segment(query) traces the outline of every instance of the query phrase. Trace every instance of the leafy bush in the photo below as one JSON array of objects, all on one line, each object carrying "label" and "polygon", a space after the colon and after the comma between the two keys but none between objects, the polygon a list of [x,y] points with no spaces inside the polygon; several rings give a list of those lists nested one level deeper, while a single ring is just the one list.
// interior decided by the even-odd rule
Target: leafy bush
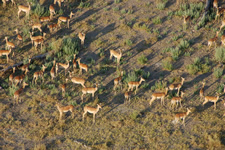
[{"label": "leafy bush", "polygon": [[221,46],[221,47],[216,48],[215,55],[215,57],[216,61],[220,62],[224,62],[225,60],[225,48]]},{"label": "leafy bush", "polygon": [[199,57],[197,57],[194,59],[194,63],[192,64],[187,65],[187,68],[186,66],[188,73],[189,71],[189,74],[193,75],[197,73],[206,73],[210,71],[209,61],[208,63],[205,59],[205,63],[202,63]]},{"label": "leafy bush", "polygon": [[131,72],[129,72],[124,80],[126,84],[127,83],[128,85],[128,82],[133,81],[137,81],[138,79],[138,78],[135,72],[133,71]]},{"label": "leafy bush", "polygon": [[179,49],[184,50],[188,48],[189,46],[189,42],[185,40],[181,40],[179,46],[178,45]]},{"label": "leafy bush", "polygon": [[180,49],[177,47],[176,48],[172,48],[171,47],[170,52],[172,56],[173,61],[174,60],[177,60],[179,57],[181,53]]},{"label": "leafy bush", "polygon": [[80,50],[80,46],[79,41],[78,39],[71,38],[67,38],[63,40],[63,44],[62,49],[65,54],[70,55],[74,54],[78,54]]},{"label": "leafy bush", "polygon": [[154,24],[161,24],[162,21],[161,21],[160,17],[157,17],[152,20]]},{"label": "leafy bush", "polygon": [[138,63],[142,64],[142,65],[147,63],[147,59],[145,55],[143,53],[138,59]]},{"label": "leafy bush", "polygon": [[43,6],[42,6],[38,3],[34,6],[36,6],[34,9],[33,13],[37,15],[38,16],[42,16],[45,12],[45,10]]},{"label": "leafy bush", "polygon": [[163,81],[156,81],[154,86],[151,87],[151,91],[152,89],[153,91],[157,89],[160,90],[162,90],[166,88],[167,87],[167,83]]},{"label": "leafy bush", "polygon": [[129,39],[126,39],[125,44],[129,46],[130,46],[134,43]]},{"label": "leafy bush", "polygon": [[215,68],[213,74],[215,78],[220,78],[223,74],[223,69],[221,68]]},{"label": "leafy bush", "polygon": [[174,70],[173,69],[173,66],[171,62],[172,61],[167,60],[163,60],[162,63],[162,67],[167,70],[170,71]]},{"label": "leafy bush", "polygon": [[156,8],[160,10],[164,10],[167,2],[167,0],[166,1],[158,3],[156,6]]}]

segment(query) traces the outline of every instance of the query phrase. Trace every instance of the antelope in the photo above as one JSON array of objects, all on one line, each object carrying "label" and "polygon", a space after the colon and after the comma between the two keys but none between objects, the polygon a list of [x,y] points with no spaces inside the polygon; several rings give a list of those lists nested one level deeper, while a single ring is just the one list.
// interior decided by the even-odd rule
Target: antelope
[{"label": "antelope", "polygon": [[17,87],[18,83],[21,83],[25,77],[26,74],[28,74],[26,73],[30,71],[26,70],[24,74],[20,75],[15,77],[14,80],[16,84],[15,84]]},{"label": "antelope", "polygon": [[184,24],[186,25],[188,22],[190,26],[191,22],[191,16],[184,16]]},{"label": "antelope", "polygon": [[79,32],[78,36],[81,41],[81,45],[84,45],[84,42],[86,34],[82,32]]},{"label": "antelope", "polygon": [[72,82],[76,84],[81,84],[85,89],[85,84],[84,86],[85,82],[85,79],[77,77],[72,77],[72,73],[70,72],[69,71],[69,75],[70,77]]},{"label": "antelope", "polygon": [[36,23],[32,25],[32,32],[34,29],[38,29],[41,33],[42,32],[42,28],[41,30],[42,24],[40,23]]},{"label": "antelope", "polygon": [[86,106],[84,107],[83,120],[84,121],[85,114],[88,112],[93,114],[93,123],[95,123],[95,116],[97,112],[98,112],[100,108],[103,108],[98,104],[97,103],[97,108],[89,107],[91,106]]},{"label": "antelope", "polygon": [[50,14],[56,14],[54,7],[54,5],[52,3],[49,7],[49,10]]},{"label": "antelope", "polygon": [[181,96],[177,96],[172,98],[171,101],[171,109],[173,106],[173,109],[175,104],[176,106],[176,110],[178,106],[178,103],[180,103],[181,108],[182,106],[181,102],[185,93],[183,92],[181,92]]},{"label": "antelope", "polygon": [[34,40],[34,46],[36,51],[39,44],[40,46],[41,44],[41,51],[42,49],[43,44],[44,40],[43,38],[42,38],[43,39],[38,39]]},{"label": "antelope", "polygon": [[217,11],[215,19],[217,20],[217,17],[219,19],[221,15],[225,13],[225,8],[217,8]]},{"label": "antelope", "polygon": [[65,96],[66,88],[66,84],[68,80],[66,77],[66,83],[62,84],[61,87],[63,95],[64,96]]},{"label": "antelope", "polygon": [[8,41],[8,37],[5,37],[6,45],[7,48],[15,48],[15,45],[11,42]]},{"label": "antelope", "polygon": [[214,104],[214,109],[216,109],[216,103],[219,99],[219,95],[218,92],[216,97],[212,96],[205,96],[205,101],[203,103],[204,106],[207,102],[213,102]]},{"label": "antelope", "polygon": [[29,63],[26,64],[21,67],[21,70],[24,71],[29,70],[29,66],[31,62],[31,58],[29,58]]},{"label": "antelope", "polygon": [[23,5],[19,5],[18,8],[18,19],[21,11],[22,11],[26,13],[26,18],[27,16],[29,19],[29,15],[31,8],[30,4],[28,2],[28,7]]},{"label": "antelope", "polygon": [[44,31],[43,36],[39,35],[40,36],[32,36],[32,33],[30,31],[30,38],[32,42],[32,46],[33,45],[35,40],[45,39],[46,35],[46,33]]},{"label": "antelope", "polygon": [[222,20],[222,25],[220,27],[220,32],[221,30],[225,25],[225,20]]},{"label": "antelope", "polygon": [[183,122],[182,122],[185,127],[185,119],[189,114],[190,112],[191,114],[191,110],[188,108],[187,107],[187,112],[179,113],[178,112],[175,116],[175,120],[172,122],[177,123],[179,123],[177,122],[181,119],[183,119]]},{"label": "antelope", "polygon": [[225,83],[224,85],[224,94],[225,92]]},{"label": "antelope", "polygon": [[47,26],[49,29],[50,33],[52,33],[53,29],[57,29],[58,28],[58,24],[56,23],[54,24],[52,24]]},{"label": "antelope", "polygon": [[8,0],[2,0],[3,4],[3,8],[6,7],[6,1]]},{"label": "antelope", "polygon": [[56,1],[61,9],[61,2],[64,2],[64,0],[54,0],[54,6],[56,3]]},{"label": "antelope", "polygon": [[126,93],[125,91],[124,98],[125,96],[124,104],[126,104],[126,100],[127,102],[129,99],[129,104],[130,102],[131,95],[133,91],[127,91]]},{"label": "antelope", "polygon": [[83,96],[88,93],[91,93],[92,94],[92,98],[94,98],[94,95],[95,93],[98,89],[98,85],[97,83],[95,88],[91,87],[83,87],[82,90],[82,97],[81,95],[82,102],[83,104]]},{"label": "antelope", "polygon": [[58,68],[58,63],[57,65],[55,60],[54,59],[52,68],[50,72],[50,73],[52,80],[56,77],[57,72]]},{"label": "antelope", "polygon": [[47,67],[43,65],[42,66],[42,70],[40,71],[35,72],[33,75],[33,81],[31,82],[35,81],[35,85],[37,83],[37,79],[40,77],[42,77],[43,82],[44,80],[44,74],[45,70]]},{"label": "antelope", "polygon": [[[69,112],[73,113],[74,106],[73,105],[61,106],[60,106],[58,102],[57,102],[55,106],[56,106],[60,114],[59,120],[63,119],[62,118],[63,112],[66,112],[71,111]],[[74,117],[73,114],[72,115],[72,119]]]},{"label": "antelope", "polygon": [[225,35],[222,35],[221,38],[222,45],[224,45],[225,47]]},{"label": "antelope", "polygon": [[15,90],[14,97],[15,101],[16,99],[17,104],[19,104],[19,96],[22,92],[26,85],[27,87],[28,85],[28,84],[24,82],[23,81],[23,85],[22,88],[21,88],[16,91]]},{"label": "antelope", "polygon": [[121,75],[118,77],[114,79],[114,88],[112,89],[116,90],[116,88],[120,83],[121,87],[122,90],[122,83],[121,83],[123,75],[123,71],[121,71]]},{"label": "antelope", "polygon": [[183,85],[183,83],[185,79],[186,78],[181,77],[181,82],[179,83],[174,83],[170,85],[169,86],[169,90],[178,90],[177,96],[178,95],[179,95],[180,90]]},{"label": "antelope", "polygon": [[202,82],[202,88],[201,88],[199,93],[200,97],[200,98],[204,98],[204,90],[205,82]]},{"label": "antelope", "polygon": [[15,67],[13,67],[13,72],[9,77],[9,83],[10,81],[12,85],[13,83],[13,79],[15,75],[14,76],[15,72]]},{"label": "antelope", "polygon": [[218,8],[218,0],[214,0],[213,3],[213,8],[219,9]]},{"label": "antelope", "polygon": [[16,32],[17,36],[17,38],[19,41],[20,43],[20,41],[23,42],[23,40],[22,36],[18,33],[18,29],[13,30]]},{"label": "antelope", "polygon": [[216,42],[218,38],[219,31],[218,30],[215,37],[208,40],[208,44],[209,48],[209,50],[214,42],[216,48],[217,44]]},{"label": "antelope", "polygon": [[7,62],[8,64],[9,55],[11,52],[11,47],[10,50],[0,50],[0,56],[1,56],[5,55],[7,58]]},{"label": "antelope", "polygon": [[77,67],[76,58],[76,54],[74,54],[74,58],[72,64],[73,62],[73,69],[76,69]]},{"label": "antelope", "polygon": [[67,64],[59,63],[58,62],[58,66],[60,66],[64,68],[65,70],[65,74],[66,76],[66,72],[69,67],[70,60],[67,60]]},{"label": "antelope", "polygon": [[144,81],[146,80],[141,77],[140,81],[132,81],[128,82],[128,91],[130,91],[130,88],[133,92],[133,88],[136,87],[135,93],[135,95],[137,91],[139,86],[142,82],[143,81]]},{"label": "antelope", "polygon": [[77,63],[78,61],[79,67],[80,69],[79,74],[82,74],[82,69],[86,71],[87,73],[88,71],[88,66],[86,64],[80,63],[81,58],[77,58]]},{"label": "antelope", "polygon": [[46,16],[42,17],[39,18],[40,22],[50,22],[52,19],[52,14],[50,12],[50,16]]},{"label": "antelope", "polygon": [[152,94],[152,98],[149,103],[150,105],[151,106],[153,102],[157,99],[161,99],[161,106],[163,104],[164,106],[164,100],[168,92],[168,88],[164,89],[167,91],[163,92],[156,92]]},{"label": "antelope", "polygon": [[72,13],[72,10],[69,17],[64,17],[62,16],[58,18],[58,22],[60,29],[61,27],[61,22],[67,22],[67,25],[69,29],[69,25],[70,19],[71,19],[73,15],[74,15],[76,14]]},{"label": "antelope", "polygon": [[114,55],[115,58],[117,58],[117,65],[119,65],[121,57],[122,57],[122,53],[121,49],[119,49],[119,53],[114,50],[110,50],[110,61]]}]

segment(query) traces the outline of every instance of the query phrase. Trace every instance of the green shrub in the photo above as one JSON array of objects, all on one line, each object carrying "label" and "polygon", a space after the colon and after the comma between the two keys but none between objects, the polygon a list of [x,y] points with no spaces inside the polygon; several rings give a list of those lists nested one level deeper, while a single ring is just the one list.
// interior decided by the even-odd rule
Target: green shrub
[{"label": "green shrub", "polygon": [[125,42],[126,45],[130,46],[134,43],[129,39],[126,39]]},{"label": "green shrub", "polygon": [[160,10],[164,10],[167,2],[167,0],[166,1],[158,3],[156,6],[156,8]]},{"label": "green shrub", "polygon": [[223,74],[223,69],[221,68],[215,68],[213,74],[214,77],[216,78],[220,78]]},{"label": "green shrub", "polygon": [[132,120],[136,120],[138,118],[139,114],[139,112],[135,110],[135,111],[132,112],[132,114],[130,114],[130,116]]},{"label": "green shrub", "polygon": [[63,44],[62,49],[65,54],[70,55],[74,54],[78,54],[80,50],[80,46],[79,41],[78,39],[71,38],[67,38],[63,40]]},{"label": "green shrub", "polygon": [[225,48],[221,46],[221,47],[216,48],[215,55],[215,57],[216,61],[221,62],[225,62]]},{"label": "green shrub", "polygon": [[160,17],[157,17],[152,20],[154,24],[161,24],[162,21],[161,21]]},{"label": "green shrub", "polygon": [[38,2],[35,6],[33,13],[40,17],[41,16],[45,13],[45,10],[43,6],[41,6]]},{"label": "green shrub", "polygon": [[114,4],[115,2],[116,4],[121,2],[119,1],[121,0],[114,0]]},{"label": "green shrub", "polygon": [[143,53],[138,59],[138,63],[142,64],[142,65],[147,63],[147,59],[145,55]]},{"label": "green shrub", "polygon": [[197,56],[194,60],[194,63],[192,64],[187,65],[187,66],[186,68],[189,73],[189,74],[193,75],[197,73],[206,73],[210,71],[210,67],[208,63],[210,63],[206,61],[206,60],[205,58],[205,63],[201,62],[200,58],[198,57]]},{"label": "green shrub", "polygon": [[167,83],[163,81],[156,81],[154,86],[151,87],[151,91],[152,89],[153,91],[157,89],[160,90],[162,90],[166,88],[167,87]]},{"label": "green shrub", "polygon": [[121,12],[122,14],[126,14],[126,10],[124,9],[122,9]]},{"label": "green shrub", "polygon": [[163,60],[162,63],[162,67],[167,70],[170,71],[174,70],[173,69],[173,66],[171,62],[172,61],[167,60]]},{"label": "green shrub", "polygon": [[180,49],[177,47],[176,48],[172,48],[171,47],[170,52],[172,56],[173,61],[174,60],[177,60],[179,57],[181,53]]},{"label": "green shrub", "polygon": [[179,46],[178,45],[179,49],[184,50],[188,48],[189,48],[190,45],[189,42],[185,40],[181,40]]},{"label": "green shrub", "polygon": [[127,83],[128,85],[128,82],[133,81],[137,81],[138,79],[138,78],[135,72],[133,71],[131,72],[129,72],[125,78],[124,80],[126,84]]}]

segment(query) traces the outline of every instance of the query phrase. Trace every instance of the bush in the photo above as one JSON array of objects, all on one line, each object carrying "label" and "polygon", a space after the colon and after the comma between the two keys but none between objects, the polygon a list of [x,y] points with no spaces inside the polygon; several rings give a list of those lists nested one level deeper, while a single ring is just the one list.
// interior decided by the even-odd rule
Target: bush
[{"label": "bush", "polygon": [[218,47],[217,49],[216,47],[215,57],[216,61],[220,62],[224,62],[225,60],[225,48],[223,47]]},{"label": "bush", "polygon": [[41,16],[45,13],[45,10],[43,6],[42,6],[38,3],[34,6],[36,6],[34,9],[33,13],[36,15],[40,17]]},{"label": "bush", "polygon": [[135,72],[133,70],[131,73],[130,71],[125,79],[124,78],[125,83],[129,84],[128,83],[128,82],[133,81],[137,81],[138,79],[138,78]]},{"label": "bush", "polygon": [[189,42],[185,40],[181,40],[179,46],[178,45],[179,49],[184,50],[188,48],[189,46]]},{"label": "bush", "polygon": [[173,66],[171,62],[172,61],[167,60],[163,60],[162,63],[162,67],[167,70],[170,71],[174,70],[173,69]]},{"label": "bush", "polygon": [[166,88],[167,87],[167,83],[163,81],[156,81],[154,86],[151,87],[151,91],[152,89],[153,91],[157,89],[160,90],[162,90]]},{"label": "bush", "polygon": [[220,78],[223,74],[223,69],[221,68],[215,68],[213,74],[214,77],[216,78]]},{"label": "bush", "polygon": [[154,24],[161,24],[162,21],[161,21],[160,17],[157,17],[152,20]]},{"label": "bush", "polygon": [[164,10],[167,2],[167,0],[166,1],[158,3],[156,6],[156,8],[160,10]]},{"label": "bush", "polygon": [[188,73],[189,71],[189,74],[193,75],[199,72],[200,73],[206,73],[210,71],[209,61],[208,63],[206,58],[205,61],[205,63],[202,63],[199,57],[197,57],[194,59],[194,63],[192,64],[187,65],[187,68],[186,66]]},{"label": "bush", "polygon": [[147,59],[145,55],[143,53],[138,59],[138,63],[142,64],[142,65],[147,63]]},{"label": "bush", "polygon": [[172,56],[173,61],[174,60],[177,60],[179,57],[181,53],[180,49],[177,47],[176,48],[172,48],[171,47],[170,52]]},{"label": "bush", "polygon": [[134,43],[129,39],[127,39],[125,42],[126,45],[130,46]]},{"label": "bush", "polygon": [[63,40],[63,44],[62,49],[65,54],[70,55],[74,54],[78,54],[80,50],[80,46],[79,41],[78,39],[71,38],[67,38]]}]

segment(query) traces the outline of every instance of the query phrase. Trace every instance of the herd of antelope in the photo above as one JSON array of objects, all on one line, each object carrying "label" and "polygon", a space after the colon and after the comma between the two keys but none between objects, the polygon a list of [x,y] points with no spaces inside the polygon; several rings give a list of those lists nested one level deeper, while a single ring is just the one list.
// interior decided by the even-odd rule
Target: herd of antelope
[{"label": "herd of antelope", "polygon": [[[62,95],[65,96],[66,86],[69,80],[75,84],[80,84],[82,87],[82,93],[81,98],[83,104],[84,101],[84,95],[88,94],[92,94],[93,99],[100,85],[96,83],[94,87],[86,87],[85,84],[86,80],[80,77],[72,76],[72,72],[69,71],[70,63],[71,61],[74,69],[79,68],[79,75],[81,75],[84,70],[88,74],[88,65],[81,63],[81,58],[77,58],[75,53],[73,60],[67,60],[66,64],[54,61],[52,67],[50,71],[51,80],[54,80],[57,76],[59,71],[59,67],[64,68],[65,76],[69,73],[69,77],[66,80],[64,84],[60,85],[62,91]],[[181,90],[185,80],[185,78],[181,77],[181,81],[178,83],[174,83],[165,88],[165,92],[154,92],[148,104],[152,107],[152,103],[159,98],[161,101],[161,105],[165,105],[165,99],[168,95],[169,91],[177,90],[177,96],[172,97],[170,106],[173,110],[176,107],[177,110],[179,103],[182,108],[182,102],[184,98],[185,92]],[[55,6],[57,2],[60,8],[61,6],[61,2],[65,2],[62,0],[54,0],[54,3],[49,6],[50,17],[39,17],[40,23],[33,23],[31,27],[32,32],[30,34],[31,44],[34,45],[36,51],[38,49],[38,45],[41,45],[41,50],[47,33],[43,32],[42,27],[42,23],[51,21],[55,12]],[[16,86],[21,85],[22,87],[17,90],[14,94],[14,98],[18,106],[20,100],[20,96],[23,91],[28,84],[24,80],[27,75],[32,60],[33,59],[29,58],[29,62],[21,67],[20,68],[24,73],[21,75],[15,76],[16,67],[12,67],[13,73],[9,77],[9,83]],[[128,82],[128,90],[124,94],[125,99],[123,104],[130,102],[131,96],[133,94],[137,94],[138,87],[146,80],[141,77],[139,81],[132,81]],[[61,28],[61,22],[67,23],[68,29],[70,21],[75,14],[71,11],[69,17],[60,16],[57,23],[53,24],[50,24],[47,26],[51,34],[53,31],[53,29]],[[202,82],[202,87],[199,94],[200,95],[200,99],[204,99],[203,105],[209,102],[214,102],[214,109],[216,109],[216,104],[219,99],[219,93],[215,96],[204,96],[204,90],[205,82]],[[8,41],[8,37],[5,37],[6,45],[7,50],[0,50],[0,56],[6,55],[7,59],[7,64],[9,60],[9,55],[15,47],[15,43]],[[74,105],[61,106],[57,101],[56,106],[60,114],[59,119],[62,119],[63,112],[67,112],[70,111],[74,117]],[[41,71],[34,72],[32,82],[33,84],[37,84],[37,81],[40,77],[44,83],[44,74],[47,67],[43,64]],[[109,50],[110,55],[108,59],[116,58],[118,67],[120,65],[120,61],[122,57],[122,53],[125,49],[119,49],[119,52],[113,50]],[[88,112],[93,114],[93,124],[95,121],[95,116],[101,107],[100,104],[97,104],[97,109],[89,106],[84,106],[83,120],[86,113]],[[187,112],[181,113],[177,113],[173,122],[176,123],[181,119],[183,119],[183,125],[185,125],[185,119],[191,111],[191,109],[187,108]],[[29,18],[31,7],[28,2],[28,6],[20,5],[18,7],[18,18],[20,18],[20,13],[25,11],[27,19]],[[122,70],[120,76],[113,80],[114,85],[113,90],[116,92],[118,85],[122,90],[122,81],[124,74]],[[213,4],[217,11],[216,18],[219,18],[225,11],[225,9],[220,9],[217,4]],[[82,45],[83,47],[86,34],[81,31],[78,35]],[[219,32],[218,30],[216,37],[207,41],[210,48],[214,42],[216,46],[216,42]],[[23,37],[19,34],[19,30],[15,28],[16,35],[19,42],[23,42]],[[184,24],[185,24],[191,21],[191,16],[184,16]],[[32,36],[36,28],[43,35],[36,36]],[[225,26],[225,20],[223,20],[221,25],[220,30]],[[222,37],[222,44],[225,44],[225,34]],[[6,1],[3,1],[3,6],[6,7]],[[13,5],[16,3],[12,0]],[[217,0],[213,1],[217,3]],[[14,51],[12,55],[14,57]],[[135,92],[132,91],[135,89]]]}]

